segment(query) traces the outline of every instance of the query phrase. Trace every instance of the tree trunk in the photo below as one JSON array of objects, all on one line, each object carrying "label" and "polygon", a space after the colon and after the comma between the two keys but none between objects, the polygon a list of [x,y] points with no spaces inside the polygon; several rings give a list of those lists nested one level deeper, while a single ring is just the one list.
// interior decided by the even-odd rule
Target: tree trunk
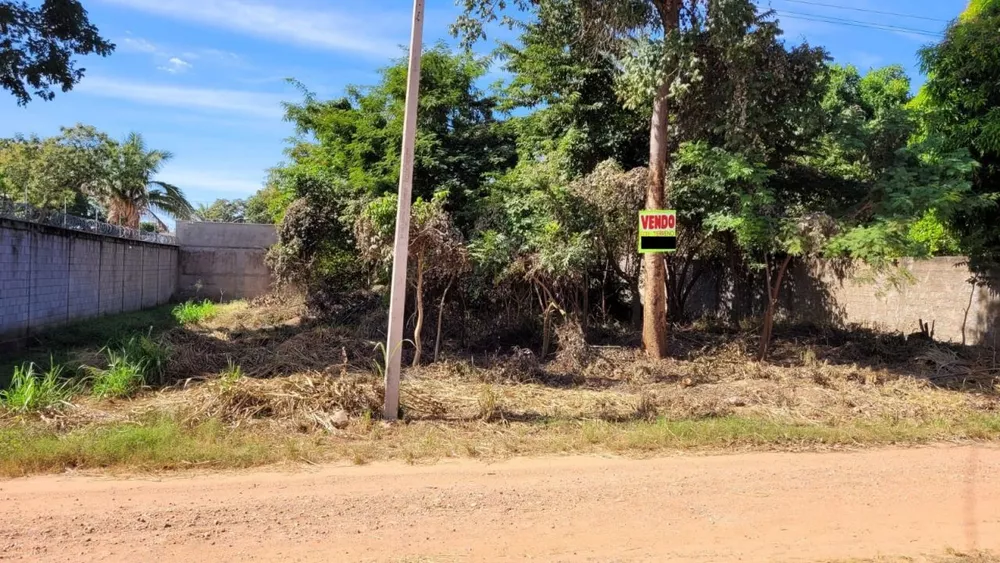
[{"label": "tree trunk", "polygon": [[[667,311],[666,276],[664,258],[661,254],[644,254],[644,261],[643,343],[648,356],[655,358],[665,358],[667,354]],[[659,87],[654,104],[651,126],[650,146],[649,181],[647,189],[646,209],[653,210],[663,209],[665,205],[665,185],[667,165],[668,118],[669,118],[667,97],[669,85],[665,83]]]},{"label": "tree trunk", "polygon": [[772,285],[772,277],[770,263],[766,264],[766,277],[768,288],[768,296],[765,315],[760,342],[758,360],[762,361],[766,359],[768,355],[770,347],[770,343],[773,330],[773,323],[781,285],[783,277],[791,259],[791,255],[787,255],[779,267]]},{"label": "tree trunk", "polygon": [[544,309],[543,320],[543,341],[540,359],[544,361],[548,354],[551,343],[551,332],[550,328],[551,322],[551,313],[556,307],[552,302]]},{"label": "tree trunk", "polygon": [[436,335],[433,361],[437,362],[439,358],[439,354],[442,330],[443,310],[447,294],[455,279],[454,276],[449,279],[449,282],[443,292],[439,304]]},{"label": "tree trunk", "polygon": [[422,253],[418,253],[416,266],[417,272],[416,289],[415,293],[417,308],[417,313],[416,322],[414,330],[414,341],[415,353],[412,364],[414,367],[420,364],[422,348],[421,337],[424,316],[423,295],[424,257]]},{"label": "tree trunk", "polygon": [[[647,354],[654,358],[665,358],[667,354],[667,317],[666,274],[663,256],[656,254],[644,254],[644,288],[643,341]],[[664,209],[666,201],[665,187],[668,164],[668,142],[669,110],[668,106],[669,80],[663,77],[655,95],[650,128],[650,149],[649,180],[646,197],[646,210]],[[662,22],[664,35],[678,32],[681,0],[661,0],[655,4]]]}]

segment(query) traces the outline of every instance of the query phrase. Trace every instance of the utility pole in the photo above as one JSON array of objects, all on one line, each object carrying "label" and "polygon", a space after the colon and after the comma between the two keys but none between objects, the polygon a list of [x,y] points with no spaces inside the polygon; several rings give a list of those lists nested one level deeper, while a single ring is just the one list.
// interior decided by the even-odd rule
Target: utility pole
[{"label": "utility pole", "polygon": [[405,320],[404,313],[405,306],[409,231],[417,112],[421,66],[422,38],[425,0],[414,0],[412,31],[409,54],[408,79],[405,110],[397,214],[396,219],[392,277],[386,356],[384,410],[383,415],[386,420],[398,419],[402,339]]}]

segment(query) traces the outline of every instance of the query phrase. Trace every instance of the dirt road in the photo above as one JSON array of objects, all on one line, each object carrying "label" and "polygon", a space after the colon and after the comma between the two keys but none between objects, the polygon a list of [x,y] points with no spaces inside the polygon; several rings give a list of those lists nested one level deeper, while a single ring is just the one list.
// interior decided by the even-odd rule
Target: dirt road
[{"label": "dirt road", "polygon": [[495,464],[467,461],[420,466],[386,465],[311,468],[293,472],[256,472],[201,475],[185,474],[127,479],[69,476],[52,476],[0,482],[0,559],[19,561],[154,561],[158,563],[210,561],[705,561],[814,561],[839,558],[940,553],[945,547],[1000,550],[1000,448],[933,448],[834,453],[693,456],[640,460],[581,457],[516,460]]}]

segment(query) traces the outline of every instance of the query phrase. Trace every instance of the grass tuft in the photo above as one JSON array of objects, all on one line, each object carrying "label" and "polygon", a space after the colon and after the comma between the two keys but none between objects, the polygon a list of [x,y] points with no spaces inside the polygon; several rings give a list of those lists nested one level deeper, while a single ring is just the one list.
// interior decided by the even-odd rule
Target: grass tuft
[{"label": "grass tuft", "polygon": [[30,363],[15,367],[10,385],[6,390],[0,391],[0,405],[11,411],[21,413],[46,409],[66,404],[74,391],[74,385],[62,377],[63,366],[54,364],[43,374],[36,373],[34,364]]},{"label": "grass tuft", "polygon": [[130,396],[154,379],[162,384],[164,374],[169,357],[169,350],[148,336],[133,336],[116,347],[105,347],[103,351],[107,358],[107,365],[105,369],[90,368],[92,393],[96,398],[121,398]]},{"label": "grass tuft", "polygon": [[195,302],[190,300],[173,307],[172,314],[177,322],[183,325],[198,323],[213,317],[218,313],[218,306],[213,302],[206,300],[199,302]]},{"label": "grass tuft", "polygon": [[244,373],[240,365],[234,363],[230,357],[227,361],[228,364],[226,369],[221,372],[219,378],[223,390],[229,390],[241,380],[243,379]]}]

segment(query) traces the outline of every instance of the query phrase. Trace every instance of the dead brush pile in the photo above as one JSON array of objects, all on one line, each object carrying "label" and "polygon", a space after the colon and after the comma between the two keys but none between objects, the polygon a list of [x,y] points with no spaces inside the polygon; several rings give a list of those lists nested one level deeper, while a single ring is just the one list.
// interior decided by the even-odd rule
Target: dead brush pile
[{"label": "dead brush pile", "polygon": [[[771,363],[752,361],[755,345],[752,334],[722,330],[674,329],[670,360],[650,360],[638,348],[610,343],[590,344],[581,325],[568,321],[556,329],[557,351],[544,361],[530,347],[512,347],[465,356],[453,352],[447,360],[404,371],[401,407],[407,420],[472,422],[495,421],[680,419],[744,416],[799,423],[836,425],[848,421],[898,421],[931,422],[1000,409],[1000,370],[986,351],[869,332],[786,329],[778,334]],[[169,408],[191,420],[220,419],[229,425],[268,424],[303,430],[330,430],[339,411],[352,418],[381,411],[382,393],[377,343],[358,333],[358,326],[327,325],[303,316],[304,307],[281,300],[241,306],[198,326],[172,330],[163,336],[172,353],[168,374],[179,386],[159,393],[161,406],[173,395]],[[246,376],[229,382],[217,376],[235,364]]]},{"label": "dead brush pile", "polygon": [[[931,423],[942,420],[956,420],[974,413],[1000,411],[1000,370],[982,350],[962,349],[943,344],[882,337],[854,343],[825,335],[797,334],[779,341],[774,363],[753,361],[753,342],[740,334],[675,333],[675,358],[654,361],[635,348],[611,346],[580,346],[580,340],[560,337],[560,344],[569,343],[570,350],[560,350],[551,362],[540,362],[530,350],[515,348],[506,355],[493,355],[475,362],[451,361],[410,371],[410,384],[444,399],[446,418],[473,419],[485,395],[503,420],[572,419],[634,420],[662,416],[671,419],[746,416],[798,423],[836,425],[848,422]],[[858,355],[867,349],[871,355]]]},{"label": "dead brush pile", "polygon": [[193,422],[217,419],[235,427],[246,425],[264,423],[306,431],[322,430],[333,431],[346,425],[347,418],[380,412],[383,400],[382,382],[376,378],[360,374],[308,372],[286,377],[267,380],[244,378],[230,382],[221,380],[202,386],[185,397],[186,408],[183,413],[186,419]]},{"label": "dead brush pile", "polygon": [[370,369],[377,355],[375,342],[357,337],[350,331],[341,327],[303,324],[296,324],[252,330],[235,330],[231,331],[211,330],[173,329],[162,336],[172,353],[167,375],[174,381],[209,378],[225,368],[230,362],[239,365],[248,376],[257,378],[277,377],[322,370],[342,364],[345,357],[351,366],[361,369]]}]

